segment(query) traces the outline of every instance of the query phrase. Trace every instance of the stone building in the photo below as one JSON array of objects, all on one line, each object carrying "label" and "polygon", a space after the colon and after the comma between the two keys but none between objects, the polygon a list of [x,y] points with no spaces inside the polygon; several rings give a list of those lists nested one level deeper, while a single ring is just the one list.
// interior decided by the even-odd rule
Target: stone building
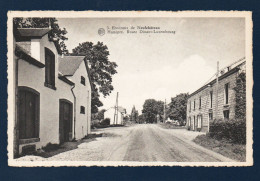
[{"label": "stone building", "polygon": [[218,80],[218,90],[217,92],[216,78],[189,95],[187,102],[187,121],[186,125],[189,130],[206,132],[209,131],[209,122],[218,119],[230,120],[235,118],[235,104],[236,106],[235,97],[235,92],[234,88],[236,87],[236,81],[237,77],[241,71],[245,71],[245,61],[246,60],[242,59],[235,63],[230,66],[225,68],[220,71]]}]

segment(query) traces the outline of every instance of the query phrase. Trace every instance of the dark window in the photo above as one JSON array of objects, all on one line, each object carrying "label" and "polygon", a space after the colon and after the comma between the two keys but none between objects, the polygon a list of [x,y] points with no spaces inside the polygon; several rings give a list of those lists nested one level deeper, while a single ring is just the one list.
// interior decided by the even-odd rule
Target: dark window
[{"label": "dark window", "polygon": [[191,111],[191,100],[190,103],[190,107],[189,111]]},{"label": "dark window", "polygon": [[212,108],[213,104],[213,91],[210,91],[210,108]]},{"label": "dark window", "polygon": [[225,110],[224,112],[223,110],[224,118],[224,119],[229,120],[229,110]]},{"label": "dark window", "polygon": [[81,84],[85,85],[85,77],[81,76]]},{"label": "dark window", "polygon": [[202,100],[200,96],[199,98],[199,108],[201,108],[202,102]]},{"label": "dark window", "polygon": [[225,104],[228,104],[229,94],[229,84],[227,84],[229,83],[225,84]]},{"label": "dark window", "polygon": [[195,107],[196,103],[194,99],[194,101],[194,109],[195,111]]},{"label": "dark window", "polygon": [[213,113],[209,113],[209,120],[213,120]]},{"label": "dark window", "polygon": [[18,111],[19,131],[19,139],[39,138],[39,106],[40,106],[39,102],[39,98],[40,94],[36,91],[30,88],[26,87],[19,87],[18,92]]},{"label": "dark window", "polygon": [[84,106],[80,106],[80,112],[81,114],[85,114],[85,107]]},{"label": "dark window", "polygon": [[55,87],[55,56],[53,52],[47,48],[45,48],[45,86],[53,89],[57,89]]}]

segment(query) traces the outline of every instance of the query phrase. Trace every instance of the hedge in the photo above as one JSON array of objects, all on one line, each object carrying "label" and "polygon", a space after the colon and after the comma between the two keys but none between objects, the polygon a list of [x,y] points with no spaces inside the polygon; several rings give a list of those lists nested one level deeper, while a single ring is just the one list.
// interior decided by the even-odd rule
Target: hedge
[{"label": "hedge", "polygon": [[225,139],[233,143],[244,144],[246,143],[246,121],[244,120],[214,120],[214,121],[210,123],[210,130],[208,134],[209,136],[218,140]]}]

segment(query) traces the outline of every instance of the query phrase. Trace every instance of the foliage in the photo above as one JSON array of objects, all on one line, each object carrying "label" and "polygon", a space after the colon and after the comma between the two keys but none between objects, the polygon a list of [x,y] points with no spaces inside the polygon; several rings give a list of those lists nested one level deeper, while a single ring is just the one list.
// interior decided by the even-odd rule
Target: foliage
[{"label": "foliage", "polygon": [[210,130],[208,134],[211,137],[218,140],[225,139],[233,143],[244,144],[246,143],[246,121],[244,120],[238,119],[240,120],[233,120],[225,121],[221,119],[219,120],[214,120],[214,121],[210,123]]},{"label": "foliage", "polygon": [[165,117],[168,117],[173,120],[178,120],[180,122],[180,126],[181,124],[182,126],[186,119],[186,113],[187,101],[189,94],[187,93],[183,93],[176,95],[176,97],[172,98],[171,99],[171,103],[169,104],[169,108],[167,110],[167,116]]},{"label": "foliage", "polygon": [[139,122],[138,121],[138,117],[139,113],[138,112],[135,108],[135,106],[133,106],[130,117],[130,121],[134,122],[135,123]]},{"label": "foliage", "polygon": [[140,124],[145,123],[145,118],[144,114],[140,114],[138,117],[138,123]]},{"label": "foliage", "polygon": [[85,56],[88,61],[88,63],[90,67],[90,77],[91,81],[93,84],[94,90],[92,91],[91,112],[94,113],[98,112],[98,107],[104,106],[103,105],[99,98],[100,96],[99,92],[100,93],[105,97],[109,95],[112,91],[114,88],[112,84],[112,76],[117,73],[116,69],[117,65],[115,62],[112,62],[108,60],[109,52],[107,46],[102,43],[103,42],[98,42],[94,45],[92,42],[85,42],[80,44],[72,50],[74,52],[70,55],[78,55]]},{"label": "foliage", "polygon": [[235,113],[236,119],[242,119],[246,120],[246,74],[247,73],[244,72],[240,73],[236,80],[236,87],[234,88],[235,92],[235,101],[236,99]]},{"label": "foliage", "polygon": [[110,125],[110,118],[105,118],[107,119],[102,120],[100,124],[103,126],[107,126]]},{"label": "foliage", "polygon": [[156,123],[157,121],[157,114],[162,115],[163,115],[164,103],[163,101],[157,101],[154,99],[146,99],[144,103],[142,112],[144,116],[146,122],[149,123]]},{"label": "foliage", "polygon": [[57,39],[57,46],[58,50],[65,54],[68,54],[68,51],[64,41],[68,39],[65,35],[67,34],[67,32],[65,28],[61,29],[59,26],[56,18],[14,18],[13,21],[14,32],[18,28],[48,28],[50,24],[51,26],[51,31],[49,32],[49,36],[50,40]]}]

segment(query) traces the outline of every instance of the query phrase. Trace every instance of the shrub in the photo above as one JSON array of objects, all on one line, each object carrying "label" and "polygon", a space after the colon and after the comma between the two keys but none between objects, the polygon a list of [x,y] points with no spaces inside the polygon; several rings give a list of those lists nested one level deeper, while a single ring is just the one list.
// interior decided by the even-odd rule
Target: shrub
[{"label": "shrub", "polygon": [[109,118],[105,118],[107,119],[102,120],[100,124],[103,126],[107,126],[110,125],[110,119]]},{"label": "shrub", "polygon": [[210,124],[210,129],[209,136],[218,140],[225,139],[233,143],[244,144],[246,143],[246,121],[244,120],[231,120],[227,121],[221,120],[215,120],[211,123]]}]

